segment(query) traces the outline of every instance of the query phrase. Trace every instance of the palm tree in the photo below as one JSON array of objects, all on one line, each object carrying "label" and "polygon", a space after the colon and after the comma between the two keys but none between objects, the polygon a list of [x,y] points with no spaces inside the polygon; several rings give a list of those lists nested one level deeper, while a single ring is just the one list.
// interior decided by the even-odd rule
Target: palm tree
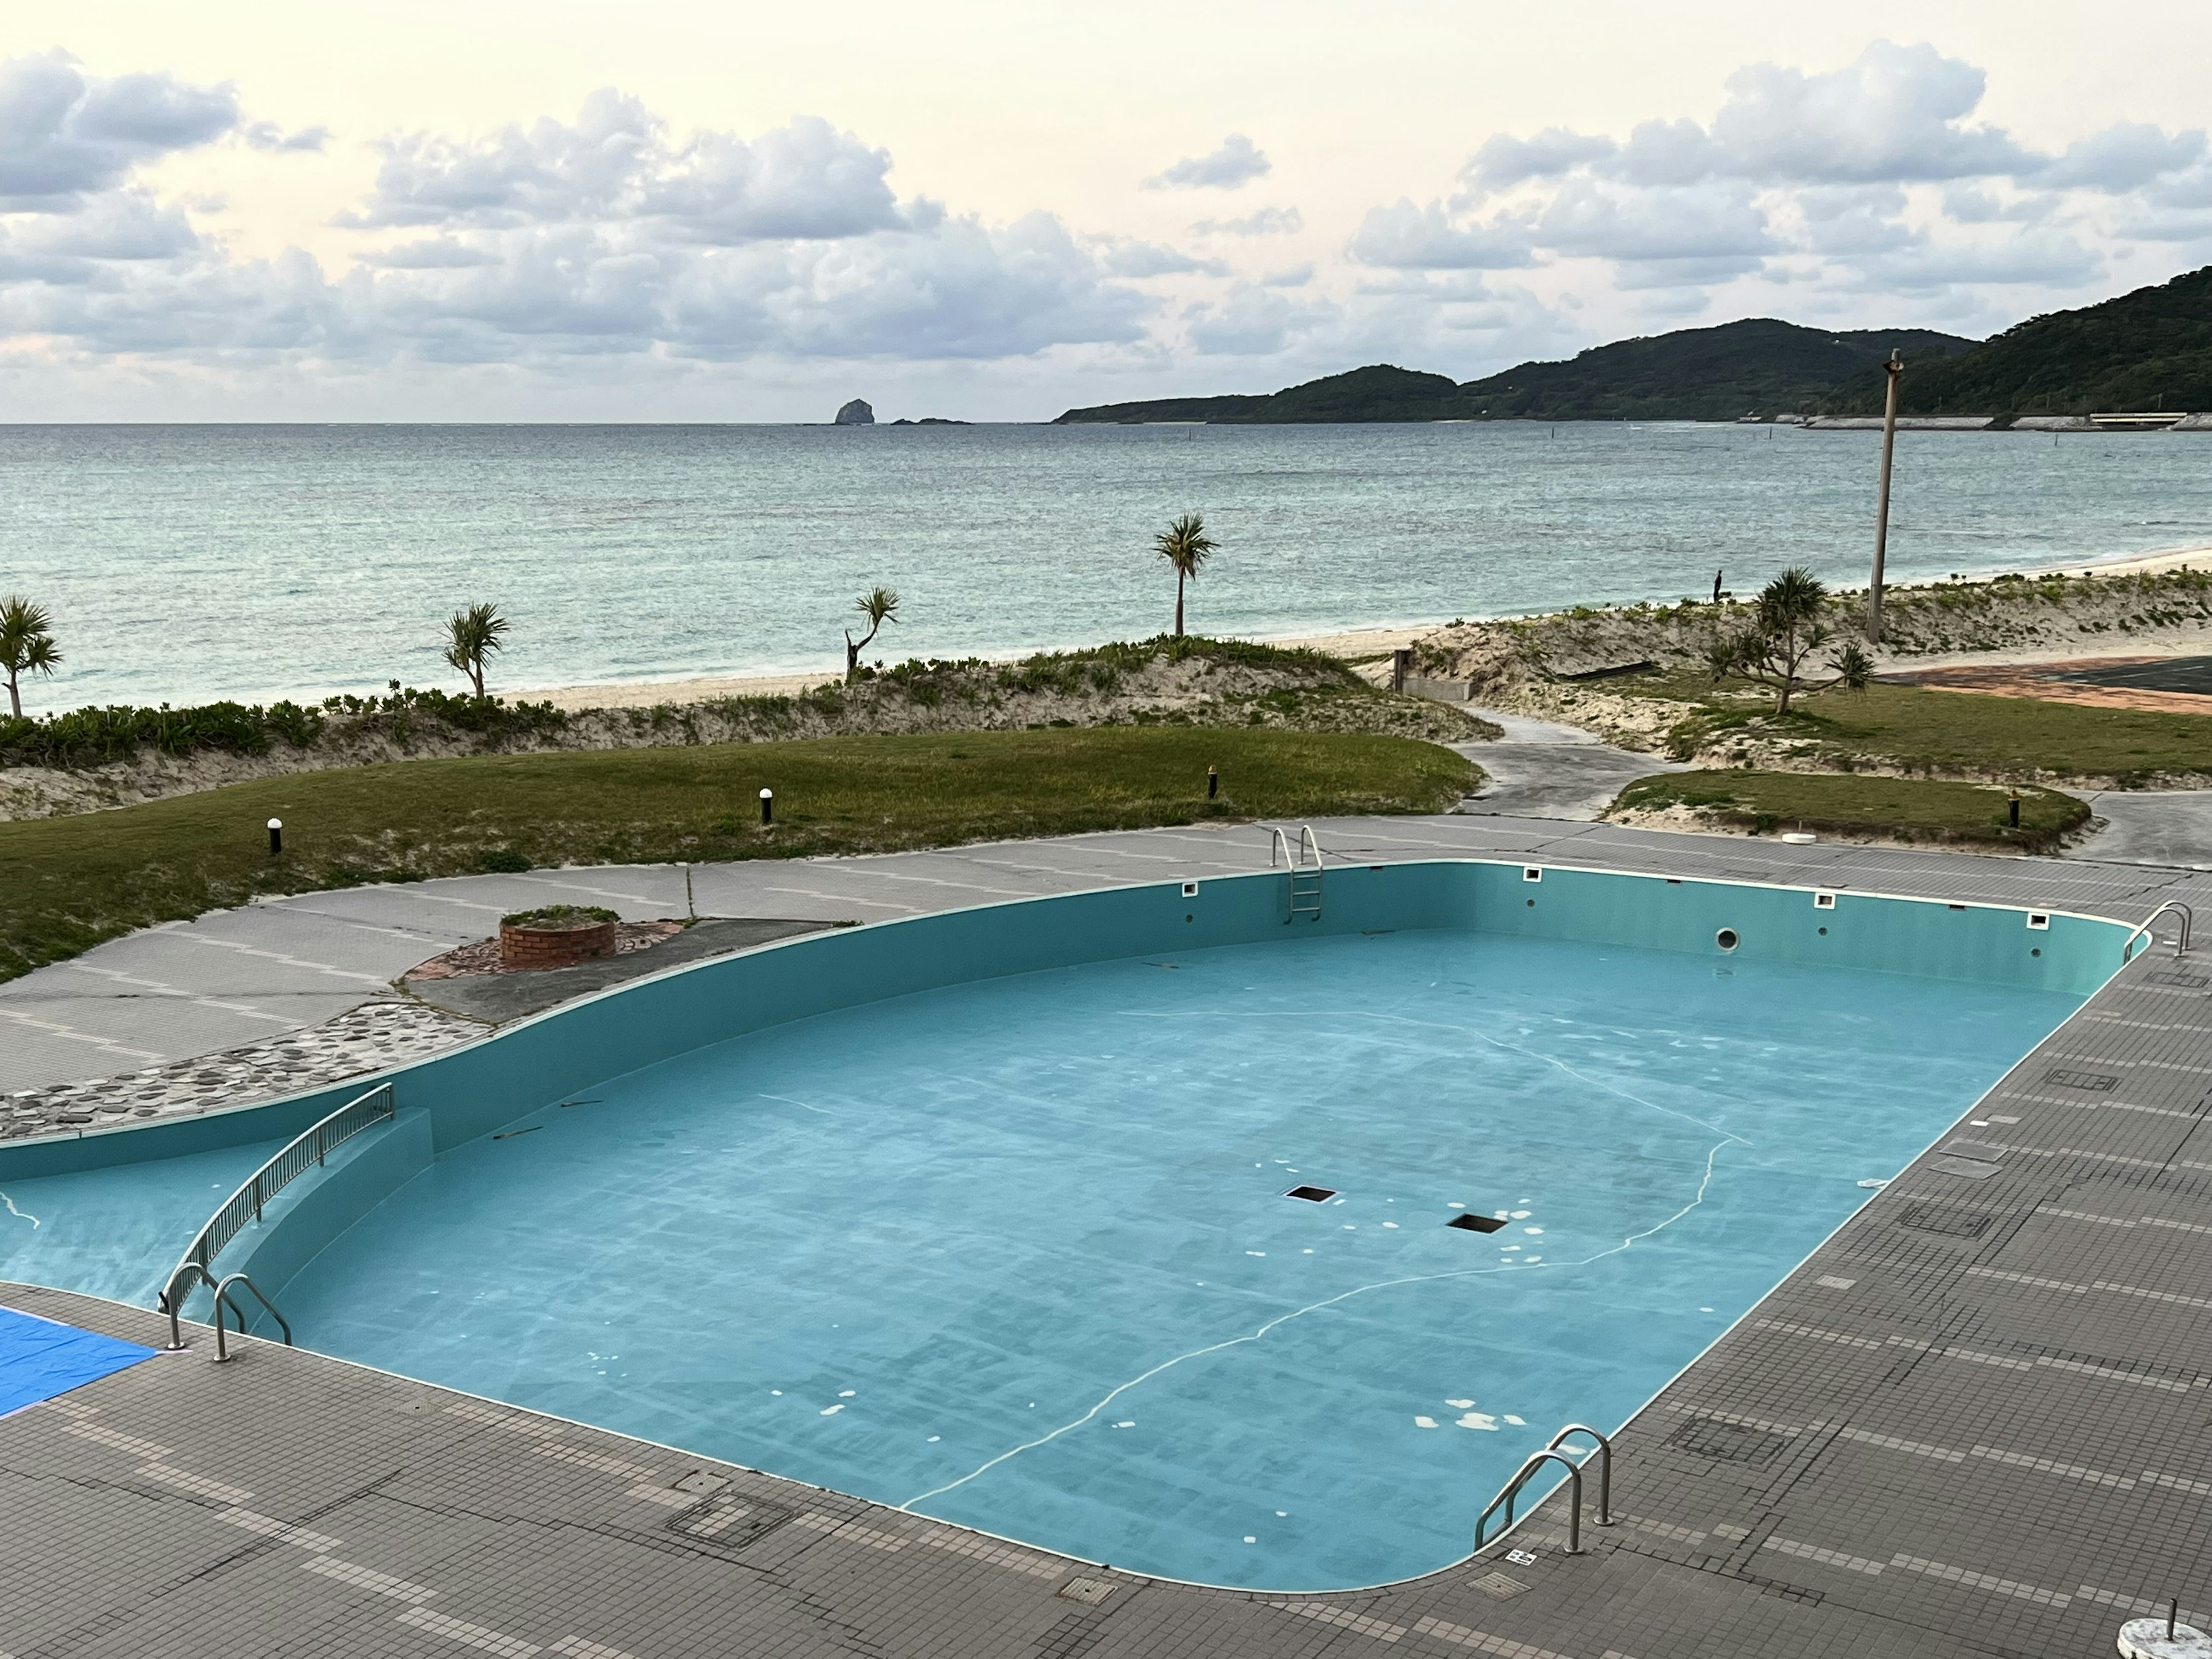
[{"label": "palm tree", "polygon": [[1716,679],[1735,674],[1778,690],[1777,715],[1787,714],[1796,693],[1825,690],[1838,684],[1862,690],[1871,678],[1874,665],[1856,641],[1844,642],[1828,665],[1832,677],[1823,682],[1808,677],[1808,665],[1815,653],[1830,643],[1833,635],[1821,619],[1829,599],[1825,585],[1808,568],[1792,566],[1768,582],[1755,600],[1750,628],[1740,636],[1718,641],[1708,654]]},{"label": "palm tree", "polygon": [[477,604],[454,614],[448,621],[449,642],[443,657],[450,665],[468,676],[478,700],[486,696],[484,678],[487,654],[502,650],[503,638],[511,627],[494,604]]},{"label": "palm tree", "polygon": [[1196,514],[1184,514],[1172,521],[1167,530],[1155,537],[1155,551],[1172,566],[1178,577],[1174,635],[1179,639],[1184,633],[1184,587],[1187,581],[1196,578],[1200,566],[1211,554],[1217,550],[1219,544],[1205,534],[1202,517]]},{"label": "palm tree", "polygon": [[19,719],[23,714],[18,678],[26,672],[52,676],[63,659],[52,635],[50,612],[23,595],[10,595],[0,599],[0,666],[6,672],[13,714]]},{"label": "palm tree", "polygon": [[866,618],[869,624],[868,632],[856,642],[848,629],[844,632],[847,653],[846,683],[849,684],[858,680],[860,653],[869,645],[886,622],[896,623],[901,599],[896,589],[878,586],[854,600],[854,608]]}]

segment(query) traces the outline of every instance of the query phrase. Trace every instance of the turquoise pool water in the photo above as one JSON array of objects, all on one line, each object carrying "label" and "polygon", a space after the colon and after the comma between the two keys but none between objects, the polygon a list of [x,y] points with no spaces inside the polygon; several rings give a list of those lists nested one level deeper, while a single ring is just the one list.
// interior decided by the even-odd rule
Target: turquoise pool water
[{"label": "turquoise pool water", "polygon": [[[1521,1459],[1568,1419],[1617,1425],[1856,1206],[2080,1001],[2055,992],[1440,928],[1189,951],[956,985],[779,1025],[629,1073],[449,1150],[292,1279],[281,1299],[307,1346],[1139,1571],[1259,1589],[1346,1587],[1420,1573],[1463,1556],[1474,1516]],[[17,1205],[48,1207],[47,1278],[63,1283],[61,1183],[91,1176],[10,1182]],[[1488,1235],[1445,1224],[1464,1212],[1510,1218]],[[1323,1204],[1282,1196],[1300,1182],[1336,1189]]]}]

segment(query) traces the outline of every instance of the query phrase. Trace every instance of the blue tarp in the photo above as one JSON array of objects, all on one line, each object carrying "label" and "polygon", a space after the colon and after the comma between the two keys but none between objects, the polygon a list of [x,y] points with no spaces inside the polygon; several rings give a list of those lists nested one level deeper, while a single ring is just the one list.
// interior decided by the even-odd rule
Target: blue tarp
[{"label": "blue tarp", "polygon": [[0,1417],[64,1393],[150,1358],[156,1350],[0,1306]]}]

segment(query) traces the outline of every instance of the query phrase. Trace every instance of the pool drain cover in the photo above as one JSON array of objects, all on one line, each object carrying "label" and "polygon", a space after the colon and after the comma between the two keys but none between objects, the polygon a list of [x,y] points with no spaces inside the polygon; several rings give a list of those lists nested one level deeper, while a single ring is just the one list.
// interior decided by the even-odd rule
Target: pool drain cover
[{"label": "pool drain cover", "polygon": [[1312,1185],[1301,1184],[1288,1190],[1284,1195],[1290,1198],[1318,1203],[1324,1202],[1336,1196],[1336,1190]]},{"label": "pool drain cover", "polygon": [[1504,1219],[1492,1217],[1463,1213],[1455,1217],[1446,1224],[1450,1228],[1488,1233],[1502,1230],[1507,1224]]},{"label": "pool drain cover", "polygon": [[1716,1461],[1754,1465],[1765,1463],[1788,1447],[1789,1442],[1784,1437],[1712,1419],[1695,1419],[1685,1424],[1668,1437],[1667,1443],[1688,1453]]},{"label": "pool drain cover", "polygon": [[1954,1211],[1930,1204],[1921,1203],[1910,1206],[1903,1212],[1898,1224],[1906,1229],[1947,1237],[1972,1239],[1982,1237],[1996,1218],[1990,1215]]},{"label": "pool drain cover", "polygon": [[2114,1088],[2118,1079],[2115,1075],[2066,1068],[2054,1068],[2045,1073],[2045,1081],[2060,1086],[2091,1092],[2109,1092]]},{"label": "pool drain cover", "polygon": [[674,1516],[666,1524],[669,1529],[690,1542],[712,1546],[718,1551],[739,1551],[794,1519],[794,1511],[773,1504],[741,1498],[726,1492],[717,1492]]},{"label": "pool drain cover", "polygon": [[1471,1586],[1494,1598],[1507,1599],[1525,1592],[1530,1586],[1501,1571],[1492,1571],[1470,1580]]},{"label": "pool drain cover", "polygon": [[2154,972],[2144,976],[2148,982],[2193,989],[2202,989],[2212,983],[2206,976],[2182,972]]}]

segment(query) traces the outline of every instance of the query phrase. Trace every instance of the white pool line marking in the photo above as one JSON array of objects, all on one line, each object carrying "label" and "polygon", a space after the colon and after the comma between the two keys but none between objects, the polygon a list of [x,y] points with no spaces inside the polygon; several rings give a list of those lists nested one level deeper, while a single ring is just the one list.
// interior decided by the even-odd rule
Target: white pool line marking
[{"label": "white pool line marking", "polygon": [[41,1225],[40,1218],[20,1211],[4,1191],[0,1191],[0,1204],[4,1204],[9,1214],[27,1221],[36,1229]]},{"label": "white pool line marking", "polygon": [[1718,1152],[1731,1141],[1744,1144],[1738,1137],[1729,1136],[1709,1149],[1702,1177],[1693,1200],[1665,1219],[1581,1261],[1512,1267],[1494,1266],[1396,1278],[1357,1287],[1275,1317],[1249,1333],[1176,1355],[1112,1389],[1080,1416],[1045,1434],[996,1455],[962,1477],[923,1492],[896,1507],[911,1512],[915,1505],[963,1486],[1022,1453],[1041,1447],[1094,1419],[1121,1395],[1187,1361],[1261,1340],[1283,1325],[1372,1291],[1476,1276],[1516,1272],[1547,1271],[1582,1267],[1626,1249],[1686,1216],[1705,1201]]},{"label": "white pool line marking", "polygon": [[793,1098],[779,1095],[762,1093],[759,1097],[792,1104],[820,1115],[836,1116],[835,1113]]}]

